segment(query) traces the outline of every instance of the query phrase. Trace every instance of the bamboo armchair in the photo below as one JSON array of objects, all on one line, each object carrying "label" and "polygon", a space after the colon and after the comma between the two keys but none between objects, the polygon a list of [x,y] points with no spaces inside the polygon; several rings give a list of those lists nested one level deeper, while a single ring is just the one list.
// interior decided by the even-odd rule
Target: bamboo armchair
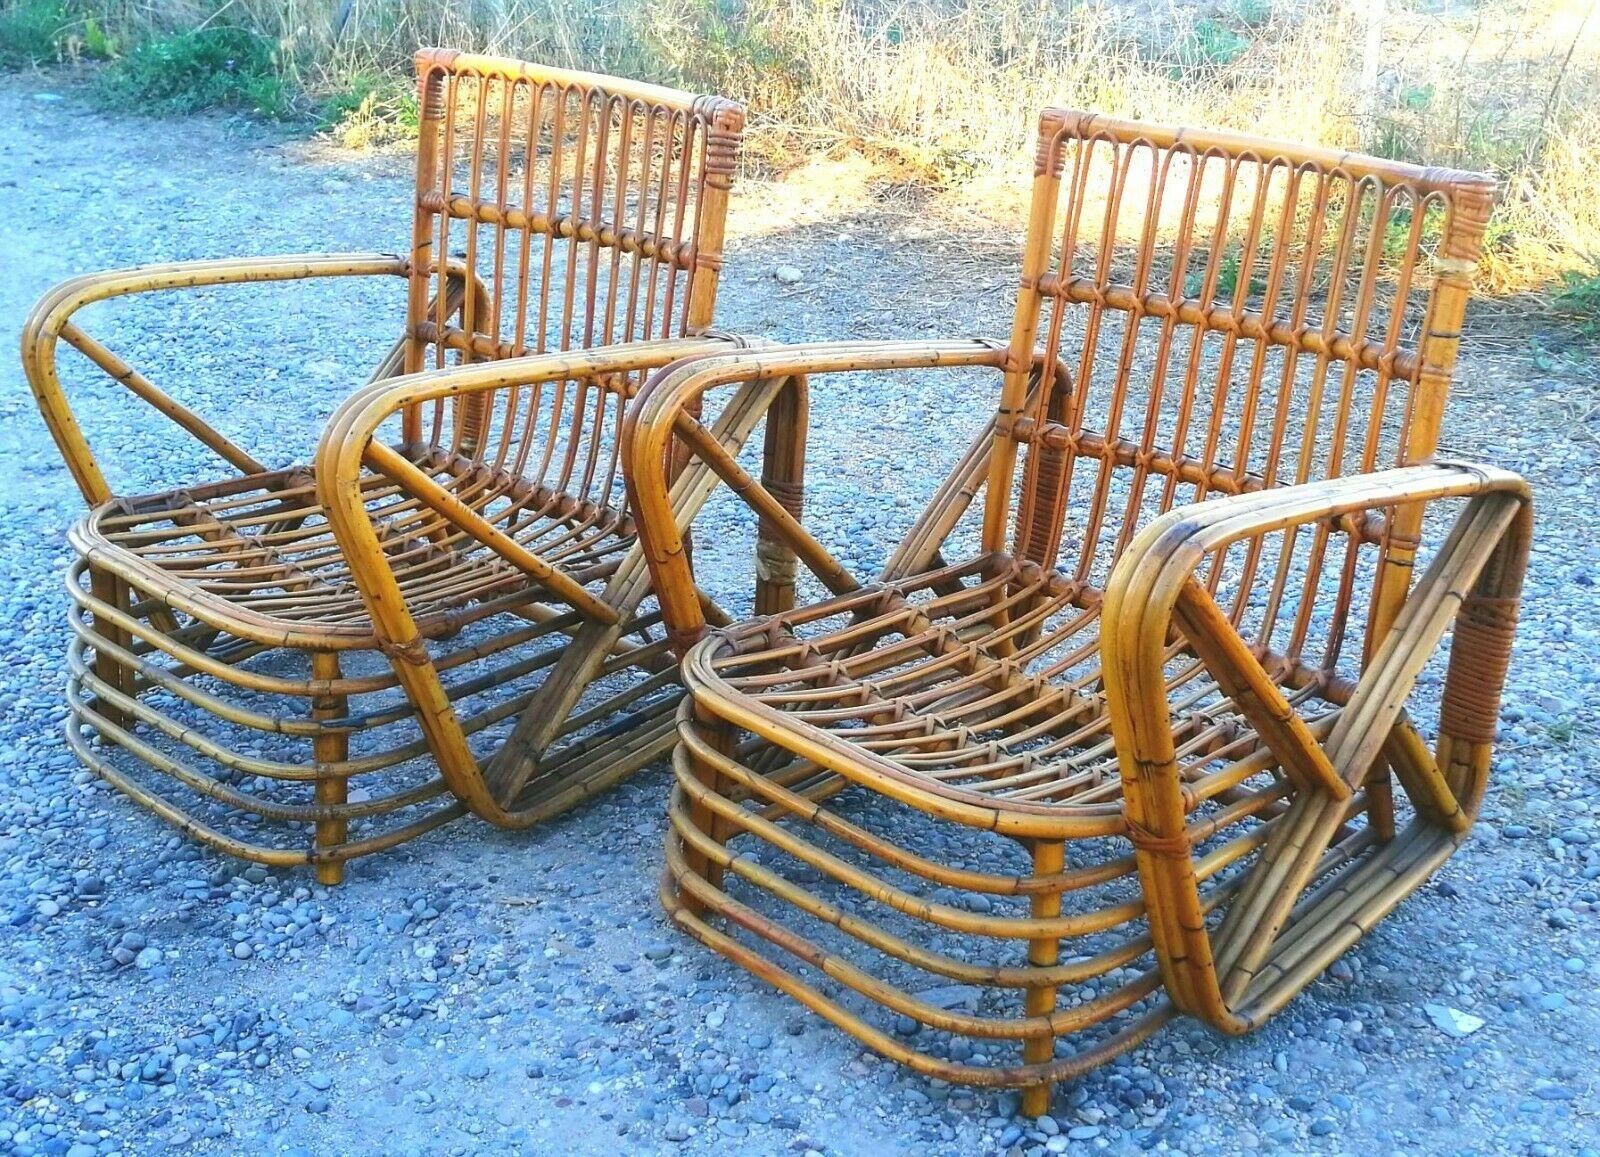
[{"label": "bamboo armchair", "polygon": [[[1045,1112],[1053,1085],[1130,1048],[1180,1011],[1229,1033],[1246,1032],[1282,1006],[1431,873],[1463,841],[1483,794],[1530,536],[1529,490],[1513,473],[1432,459],[1493,187],[1489,178],[1252,139],[1051,110],[1043,116],[1018,305],[1010,342],[851,342],[697,356],[655,374],[632,409],[625,435],[630,490],[672,639],[686,656],[662,901],[680,927],[888,1057],[951,1082],[1022,1087],[1024,1114]],[[808,378],[817,374],[981,366],[1000,374],[996,414],[874,581],[861,584],[799,522]],[[756,619],[711,631],[700,613],[682,535],[689,516],[659,464],[672,437],[703,457],[760,516],[759,565],[771,581]],[[697,428],[690,411],[708,390],[766,377],[786,383],[759,480]],[[1437,701],[1417,681],[1443,663],[1441,707],[1431,744],[1412,714]],[[797,561],[833,596],[795,606]],[[1443,543],[1430,528],[1454,509]]]},{"label": "bamboo armchair", "polygon": [[[556,813],[661,754],[670,742],[674,663],[638,604],[648,588],[617,468],[621,411],[647,369],[731,342],[710,333],[728,196],[744,115],[736,103],[641,84],[445,50],[419,53],[420,126],[411,253],[260,258],[149,267],[76,278],[43,298],[22,335],[25,368],[43,416],[91,510],[74,528],[68,741],[81,760],[129,796],[208,845],[270,865],[315,864],[319,880],[337,883],[347,859],[388,848],[470,811],[503,826],[525,826]],[[256,282],[382,275],[405,279],[406,305],[399,341],[334,420],[313,464],[275,469],[229,440],[80,328],[81,307],[126,294]],[[72,414],[55,360],[62,341],[224,459],[234,474],[141,496],[114,495]],[[506,765],[496,780],[466,757],[465,735]],[[430,759],[445,715],[459,746]],[[426,671],[432,680],[418,710],[405,695]]]}]

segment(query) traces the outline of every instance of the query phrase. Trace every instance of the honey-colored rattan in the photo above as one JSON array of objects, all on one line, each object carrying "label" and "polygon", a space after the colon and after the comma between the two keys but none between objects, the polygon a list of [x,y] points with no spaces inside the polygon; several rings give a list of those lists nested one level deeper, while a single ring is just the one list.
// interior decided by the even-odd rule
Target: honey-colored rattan
[{"label": "honey-colored rattan", "polygon": [[[346,859],[392,846],[471,810],[503,826],[525,826],[568,807],[666,750],[677,693],[669,648],[639,604],[648,587],[618,471],[618,425],[644,371],[691,352],[731,347],[709,331],[743,111],[734,103],[616,79],[443,50],[418,54],[420,124],[413,231],[408,255],[322,255],[186,263],[80,277],[47,294],[25,328],[22,357],[39,406],[91,510],[73,529],[69,743],[86,763],[138,802],[218,849],[273,865],[313,862],[322,881],[337,882]],[[400,342],[336,416],[312,465],[270,470],[78,327],[78,310],[111,297],[194,287],[380,274],[406,279],[408,303]],[[236,473],[142,496],[114,495],[73,416],[55,365],[63,341],[212,450]],[[453,741],[436,769],[431,742],[442,728]],[[503,771],[491,784],[480,765],[498,754]],[[754,421],[728,418],[734,438]]]},{"label": "honey-colored rattan", "polygon": [[[624,441],[635,508],[672,640],[686,655],[662,900],[681,927],[885,1055],[948,1081],[1024,1087],[1023,1112],[1044,1112],[1052,1085],[1129,1048],[1180,1011],[1227,1032],[1246,1032],[1284,1004],[1427,876],[1463,839],[1482,798],[1529,540],[1528,488],[1507,471],[1432,460],[1493,185],[1488,178],[1251,139],[1051,110],[1044,116],[1015,323],[1009,342],[842,343],[699,356],[655,374],[636,402]],[[807,379],[826,373],[984,366],[1001,373],[995,416],[874,581],[862,585],[798,521]],[[675,501],[659,463],[672,436],[702,456],[760,515],[759,567],[772,581],[758,618],[707,633],[681,535],[691,512]],[[752,478],[685,416],[709,389],[779,379],[797,400],[772,418],[762,479]],[[834,596],[794,607],[797,560]],[[1443,703],[1437,728],[1419,729],[1424,668]],[[1448,536],[1423,532],[1456,509]]]}]

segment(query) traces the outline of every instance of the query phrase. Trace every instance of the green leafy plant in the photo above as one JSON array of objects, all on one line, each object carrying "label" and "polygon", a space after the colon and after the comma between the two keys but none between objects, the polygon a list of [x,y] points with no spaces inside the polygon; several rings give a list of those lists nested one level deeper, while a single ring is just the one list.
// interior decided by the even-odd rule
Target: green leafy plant
[{"label": "green leafy plant", "polygon": [[1272,0],[1237,0],[1234,6],[1234,13],[1240,22],[1249,27],[1257,27],[1265,24],[1270,20],[1272,13]]},{"label": "green leafy plant", "polygon": [[[1398,206],[1393,209],[1384,226],[1383,247],[1383,257],[1386,262],[1397,262],[1403,260],[1410,250],[1415,218],[1413,209],[1403,206]],[[1417,240],[1419,251],[1425,255],[1432,252],[1439,241],[1443,222],[1443,212],[1436,206],[1430,205],[1425,209]]]},{"label": "green leafy plant", "polygon": [[[1223,254],[1217,268],[1215,293],[1222,298],[1232,299],[1239,287],[1239,280],[1242,267],[1242,254],[1237,247],[1231,246]],[[1206,273],[1206,267],[1191,268],[1185,278],[1185,295],[1197,298],[1203,291]],[[1266,291],[1267,283],[1259,263],[1252,272],[1248,289],[1248,294],[1260,294]]]},{"label": "green leafy plant", "polygon": [[1600,335],[1600,265],[1595,265],[1590,273],[1567,272],[1563,279],[1563,289],[1555,298],[1557,308],[1563,313],[1575,318],[1579,329],[1587,335]]},{"label": "green leafy plant", "polygon": [[416,137],[419,125],[417,99],[413,87],[391,77],[362,73],[352,78],[345,89],[324,99],[318,106],[318,127],[348,147],[360,148]]},{"label": "green leafy plant", "polygon": [[1546,373],[1553,373],[1557,371],[1559,363],[1557,358],[1546,348],[1537,335],[1529,337],[1529,352],[1531,359],[1540,370]]},{"label": "green leafy plant", "polygon": [[185,113],[215,107],[243,108],[273,117],[287,116],[291,106],[289,91],[278,72],[274,45],[263,36],[237,27],[213,27],[145,41],[112,63],[99,80],[100,95],[107,101],[162,113]]},{"label": "green leafy plant", "polygon": [[1415,112],[1425,111],[1432,105],[1435,95],[1435,86],[1429,83],[1420,85],[1407,84],[1402,86],[1398,94],[1398,103],[1404,109]]},{"label": "green leafy plant", "polygon": [[1249,40],[1223,23],[1214,19],[1202,19],[1178,41],[1175,51],[1179,71],[1204,71],[1224,68],[1242,56],[1249,47]]},{"label": "green leafy plant", "polygon": [[0,68],[20,68],[53,60],[58,56],[61,37],[72,21],[61,0],[21,0],[21,2],[0,9]]},{"label": "green leafy plant", "polygon": [[110,35],[95,17],[89,16],[84,20],[81,34],[76,38],[77,50],[80,54],[97,59],[110,59],[118,54],[119,43],[117,38]]}]

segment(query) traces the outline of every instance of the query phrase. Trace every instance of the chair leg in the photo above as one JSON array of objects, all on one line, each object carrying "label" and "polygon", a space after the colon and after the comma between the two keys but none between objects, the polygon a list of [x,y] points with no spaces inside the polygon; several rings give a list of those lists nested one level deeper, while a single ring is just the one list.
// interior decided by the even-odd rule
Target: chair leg
[{"label": "chair leg", "polygon": [[[91,591],[95,599],[126,613],[130,610],[131,601],[126,583],[102,569],[90,567]],[[134,671],[96,647],[95,673],[103,682],[131,697],[135,691]],[[109,620],[96,616],[95,629],[97,635],[124,649],[130,648],[132,641],[129,635]],[[112,724],[123,729],[131,729],[134,722],[126,713],[114,707],[108,702],[101,702],[98,707]]]},{"label": "chair leg", "polygon": [[[731,754],[735,745],[735,732],[732,726],[697,704],[693,707],[696,729],[708,745],[721,754]],[[692,871],[713,887],[721,888],[723,876],[723,865],[712,861],[703,853],[687,848],[686,858]],[[727,834],[709,807],[699,802],[690,806],[690,822],[712,839],[721,843]],[[718,769],[700,760],[694,760],[694,776],[715,794],[723,794],[723,778]],[[686,893],[682,898],[686,907],[693,915],[703,916],[706,908]]]},{"label": "chair leg", "polygon": [[[802,377],[789,378],[767,410],[762,484],[796,520],[801,519],[808,419],[807,381]],[[756,615],[778,614],[794,608],[797,557],[763,518],[758,528],[755,600]]]},{"label": "chair leg", "polygon": [[1393,841],[1396,835],[1395,812],[1393,794],[1393,780],[1388,762],[1381,757],[1374,764],[1365,781],[1368,821],[1378,841],[1385,844]]},{"label": "chair leg", "polygon": [[[1037,840],[1032,845],[1033,871],[1035,877],[1058,874],[1064,869],[1064,841]],[[1047,1082],[1023,1088],[1020,1110],[1024,1116],[1035,1117],[1048,1113],[1053,1093],[1053,1083]],[[1053,935],[1029,940],[1028,963],[1035,968],[1052,967],[1059,962],[1060,939]],[[1025,1013],[1029,1016],[1047,1016],[1055,1011],[1056,989],[1053,985],[1028,986],[1025,995]],[[1024,1064],[1048,1063],[1054,1056],[1054,1035],[1044,1034],[1024,1040],[1022,1052]],[[1055,920],[1061,913],[1061,894],[1055,891],[1035,893],[1030,900],[1030,917],[1035,920]]]},{"label": "chair leg", "polygon": [[[313,756],[319,768],[345,761],[348,757],[348,735],[343,730],[320,730],[313,740]],[[340,848],[347,840],[348,821],[344,819],[320,819],[315,826],[315,846],[319,853]],[[341,805],[348,801],[348,779],[342,775],[321,774],[315,784],[315,800],[318,805]],[[312,699],[312,719],[318,721],[341,718],[347,713],[347,701],[343,695],[319,694]],[[311,664],[313,679],[331,681],[341,677],[337,651],[319,651],[312,654]],[[341,883],[345,872],[344,860],[318,859],[315,870],[318,883],[331,886]]]}]

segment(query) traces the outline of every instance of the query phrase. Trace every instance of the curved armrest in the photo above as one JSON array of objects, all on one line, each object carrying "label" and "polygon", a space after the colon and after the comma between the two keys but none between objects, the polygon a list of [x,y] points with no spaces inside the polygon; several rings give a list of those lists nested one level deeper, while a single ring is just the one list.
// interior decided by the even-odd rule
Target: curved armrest
[{"label": "curved armrest", "polygon": [[550,564],[459,501],[403,455],[375,438],[385,420],[421,403],[552,381],[620,375],[662,367],[683,356],[725,350],[740,339],[718,335],[630,344],[477,363],[401,376],[370,384],[347,398],[326,426],[314,462],[319,500],[373,622],[374,632],[410,700],[450,789],[478,815],[503,823],[511,816],[484,778],[437,675],[364,500],[361,477],[364,466],[381,473],[460,530],[499,555],[594,622],[614,627],[623,617],[623,611]]},{"label": "curved armrest", "polygon": [[[1138,534],[1117,563],[1105,593],[1101,639],[1104,683],[1124,788],[1126,826],[1140,864],[1158,954],[1178,1005],[1227,1032],[1243,1031],[1299,990],[1300,967],[1291,976],[1265,965],[1301,894],[1381,757],[1403,785],[1421,823],[1448,841],[1461,839],[1481,801],[1532,531],[1528,484],[1514,473],[1486,466],[1437,462],[1217,499],[1172,510]],[[1444,497],[1469,500],[1425,574],[1406,595],[1413,542],[1393,541],[1386,582],[1403,603],[1380,640],[1369,640],[1370,658],[1325,738],[1314,737],[1195,574],[1205,557],[1245,538],[1381,509],[1404,511]],[[1188,811],[1193,798],[1179,775],[1164,672],[1174,626],[1279,763],[1290,785],[1293,840],[1275,848],[1250,879],[1252,902],[1237,902],[1217,932],[1209,932],[1197,886]],[[1405,717],[1405,705],[1419,674],[1454,621],[1436,752],[1432,754]],[[1312,959],[1321,968],[1342,943],[1331,937]]]},{"label": "curved armrest", "polygon": [[179,404],[164,396],[112,353],[80,331],[70,319],[87,304],[131,294],[232,284],[302,280],[309,278],[408,274],[408,263],[397,254],[352,253],[226,259],[153,265],[91,274],[69,279],[48,292],[37,304],[22,329],[21,344],[23,367],[38,407],[79,488],[92,506],[111,497],[110,491],[67,402],[56,367],[57,340],[64,339],[145,400],[161,410],[229,462],[249,474],[265,468]]},{"label": "curved armrest", "polygon": [[645,342],[485,362],[401,376],[369,384],[346,399],[329,420],[316,453],[316,476],[319,499],[372,613],[376,631],[392,647],[412,646],[418,635],[366,507],[361,482],[363,466],[382,473],[408,493],[590,617],[610,623],[618,612],[569,576],[537,557],[447,492],[407,458],[375,438],[380,426],[394,415],[422,403],[556,381],[621,375],[658,368],[683,357],[726,350],[738,338],[708,336]]},{"label": "curved armrest", "polygon": [[678,437],[746,502],[829,588],[840,594],[858,585],[846,569],[809,535],[779,499],[749,475],[703,426],[689,416],[692,408],[712,388],[738,383],[827,373],[964,366],[1004,367],[1006,349],[985,340],[815,343],[685,359],[663,369],[647,381],[626,418],[622,434],[626,484],[655,589],[673,645],[681,657],[705,632],[706,624],[684,544],[685,527],[680,525],[668,465],[668,445]]},{"label": "curved armrest", "polygon": [[1154,663],[1157,687],[1163,686],[1159,668],[1174,611],[1204,558],[1239,540],[1299,525],[1334,520],[1369,511],[1448,498],[1505,495],[1516,505],[1529,502],[1528,484],[1517,474],[1493,467],[1451,462],[1438,462],[1220,498],[1173,509],[1150,524],[1128,545],[1109,578],[1103,608],[1108,694],[1119,697],[1112,684],[1128,695],[1150,690],[1148,679]]}]

